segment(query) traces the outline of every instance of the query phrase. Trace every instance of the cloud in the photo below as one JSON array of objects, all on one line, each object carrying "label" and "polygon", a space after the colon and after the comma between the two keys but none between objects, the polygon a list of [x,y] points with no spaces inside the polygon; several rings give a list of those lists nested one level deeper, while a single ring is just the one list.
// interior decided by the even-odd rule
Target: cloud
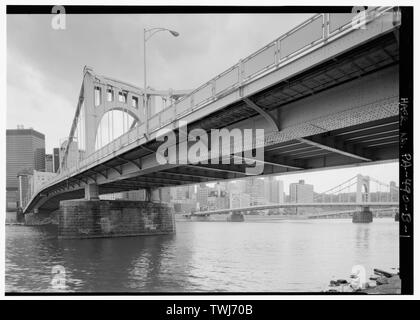
[{"label": "cloud", "polygon": [[[181,35],[176,38],[164,32],[155,35],[147,44],[147,69],[148,85],[158,89],[195,89],[269,42],[274,40],[311,15],[269,14],[183,14],[111,15],[107,14],[89,15],[73,15],[66,15],[66,30],[55,30],[51,28],[51,15],[7,15],[8,102],[7,125],[12,128],[18,123],[22,123],[26,126],[38,126],[47,137],[47,151],[57,145],[60,139],[68,134],[80,88],[84,65],[92,66],[96,73],[143,86],[143,28],[162,27],[178,31]],[[56,128],[51,128],[50,115],[64,117],[62,122],[54,121]]]},{"label": "cloud", "polygon": [[8,72],[7,93],[7,127],[14,128],[19,124],[23,124],[27,127],[32,127],[36,130],[46,134],[47,144],[49,153],[52,147],[58,146],[59,140],[67,136],[70,129],[71,122],[74,112],[74,106],[65,95],[58,93],[54,90],[55,86],[51,79],[45,77],[44,73],[32,65],[26,63],[25,59],[18,53],[8,56],[7,66],[9,70],[13,70],[13,72]]}]

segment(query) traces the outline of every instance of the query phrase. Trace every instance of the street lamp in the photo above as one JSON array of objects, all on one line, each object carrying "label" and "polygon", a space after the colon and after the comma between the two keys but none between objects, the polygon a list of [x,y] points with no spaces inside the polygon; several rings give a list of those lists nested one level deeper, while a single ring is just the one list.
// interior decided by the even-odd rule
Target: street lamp
[{"label": "street lamp", "polygon": [[146,62],[146,42],[154,35],[159,32],[166,31],[167,31],[175,37],[179,37],[179,33],[173,30],[171,30],[164,28],[154,28],[148,29],[144,28],[144,35],[143,39],[144,41],[143,45],[144,49],[144,87],[143,102],[143,106],[145,111],[146,125],[146,133],[147,135],[149,131],[148,128],[149,128],[148,124],[149,112],[147,104],[147,96],[146,92],[147,88],[147,83]]}]

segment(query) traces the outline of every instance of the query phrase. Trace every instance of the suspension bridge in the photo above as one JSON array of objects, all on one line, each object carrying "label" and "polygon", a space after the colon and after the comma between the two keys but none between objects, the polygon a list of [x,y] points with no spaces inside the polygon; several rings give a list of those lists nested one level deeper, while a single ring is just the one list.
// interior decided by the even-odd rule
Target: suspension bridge
[{"label": "suspension bridge", "polygon": [[[166,207],[159,202],[159,188],[246,177],[248,168],[246,152],[263,151],[263,158],[254,163],[263,166],[261,174],[285,174],[290,172],[354,166],[398,161],[399,95],[399,38],[400,14],[397,7],[372,7],[360,13],[338,14],[318,13],[195,89],[186,91],[143,89],[135,85],[98,74],[90,67],[84,67],[81,89],[76,101],[76,110],[68,138],[62,144],[60,173],[35,189],[26,203],[21,203],[23,214],[44,215],[60,209],[59,230],[62,237],[83,237],[174,232],[174,222]],[[232,162],[226,163],[220,158],[207,159],[213,161],[194,163],[170,162],[163,164],[158,161],[156,155],[165,131],[175,132],[177,144],[174,159],[181,159],[180,148],[197,127],[209,133],[213,129],[264,129],[264,136],[243,148],[240,153],[230,153]],[[131,190],[145,190],[145,200],[140,203],[98,201],[99,195]],[[210,149],[217,149],[213,143],[220,142],[212,139]],[[188,130],[184,130],[184,123],[188,123]],[[240,163],[233,160],[238,158],[244,160]],[[138,216],[129,214],[137,210]]]},{"label": "suspension bridge", "polygon": [[[307,218],[314,218],[338,216],[345,214],[353,216],[353,222],[372,222],[373,216],[372,211],[385,210],[391,209],[394,214],[396,214],[399,206],[398,198],[399,190],[397,186],[384,183],[368,176],[363,176],[359,174],[315,196],[312,202],[301,202],[297,200],[296,202],[275,203],[217,210],[206,211],[202,211],[191,213],[191,217],[197,216],[206,217],[217,214],[231,214],[230,220],[239,221],[244,221],[243,214],[247,214],[251,212],[260,211],[283,208],[284,209],[296,208],[327,209],[327,211],[304,213]],[[376,191],[372,192],[372,186]]]},{"label": "suspension bridge", "polygon": [[360,202],[364,201],[366,197],[374,202],[398,202],[399,188],[394,184],[388,184],[380,181],[372,177],[366,176],[356,175],[351,178],[325,191],[314,196],[314,202],[323,202],[321,203],[336,202],[346,203],[355,202]]}]

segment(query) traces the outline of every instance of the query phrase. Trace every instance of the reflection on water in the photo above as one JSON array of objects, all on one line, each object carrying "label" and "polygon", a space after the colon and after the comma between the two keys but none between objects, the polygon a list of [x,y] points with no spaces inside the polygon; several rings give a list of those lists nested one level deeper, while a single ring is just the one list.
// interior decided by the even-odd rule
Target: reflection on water
[{"label": "reflection on water", "polygon": [[321,291],[333,276],[347,278],[353,265],[364,265],[369,275],[374,267],[386,269],[397,267],[399,258],[398,225],[394,219],[375,219],[372,224],[354,224],[348,219],[230,223],[224,222],[177,222],[177,233],[173,235],[102,239],[62,240],[56,239],[56,227],[34,227],[6,226],[6,291],[57,291],[57,287],[52,286],[52,267],[59,265],[65,269],[65,286],[59,290],[94,292],[182,292],[216,291],[247,292]]}]

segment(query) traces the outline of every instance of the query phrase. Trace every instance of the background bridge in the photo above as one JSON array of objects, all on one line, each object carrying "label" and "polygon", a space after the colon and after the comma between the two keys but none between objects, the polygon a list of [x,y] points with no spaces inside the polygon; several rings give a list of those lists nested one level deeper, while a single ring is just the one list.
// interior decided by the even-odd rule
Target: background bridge
[{"label": "background bridge", "polygon": [[[265,129],[264,141],[258,141],[251,147],[264,149],[263,174],[283,174],[291,172],[394,161],[398,160],[398,146],[399,50],[398,46],[400,18],[398,10],[392,7],[375,7],[358,14],[318,14],[268,44],[193,91],[155,91],[149,88],[145,91],[133,85],[96,74],[91,68],[84,68],[83,81],[69,138],[63,145],[60,173],[55,177],[35,190],[28,202],[23,205],[24,212],[50,212],[59,208],[60,201],[70,199],[97,199],[99,194],[143,189],[147,190],[148,200],[158,200],[156,190],[161,187],[239,178],[247,176],[245,163],[215,164],[159,164],[156,158],[156,151],[161,142],[156,139],[163,135],[161,129],[174,131],[180,143],[192,129]],[[188,122],[188,132],[182,130],[182,121]]]},{"label": "background bridge", "polygon": [[[399,205],[398,198],[399,191],[398,187],[381,182],[376,179],[359,174],[323,192],[315,195],[313,202],[296,202],[270,203],[259,205],[216,210],[192,212],[189,216],[199,216],[203,217],[220,214],[230,214],[240,216],[235,219],[243,221],[242,214],[246,214],[254,212],[268,211],[274,209],[309,208],[314,209],[313,212],[306,212],[302,214],[309,218],[332,217],[343,215],[354,215],[353,222],[360,222],[362,215],[357,213],[362,211],[364,220],[368,217],[369,223],[373,219],[372,211],[389,211],[393,214],[397,214]],[[291,215],[290,211],[285,211],[283,214]],[[325,210],[319,211],[315,210],[320,208]],[[293,214],[298,215],[298,209]]]}]

